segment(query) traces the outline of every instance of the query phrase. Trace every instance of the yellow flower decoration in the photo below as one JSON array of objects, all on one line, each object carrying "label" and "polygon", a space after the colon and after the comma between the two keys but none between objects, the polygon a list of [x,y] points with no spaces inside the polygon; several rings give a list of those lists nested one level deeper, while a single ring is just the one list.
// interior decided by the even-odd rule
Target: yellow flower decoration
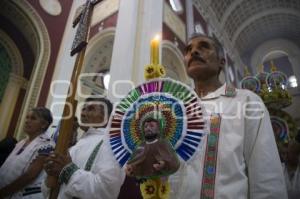
[{"label": "yellow flower decoration", "polygon": [[154,74],[155,70],[154,71],[154,66],[153,65],[149,65],[148,67],[147,65],[146,72],[146,73],[150,75]]},{"label": "yellow flower decoration", "polygon": [[157,65],[160,76],[160,77],[164,77],[166,74],[166,72],[164,66],[160,65]]},{"label": "yellow flower decoration", "polygon": [[145,199],[151,199],[155,198],[156,194],[158,188],[155,180],[147,179],[149,180],[147,180],[140,185],[140,189],[143,197]]},{"label": "yellow flower decoration", "polygon": [[144,71],[144,76],[146,80],[152,79],[155,78],[155,66],[153,65],[147,65]]},{"label": "yellow flower decoration", "polygon": [[145,68],[144,72],[144,76],[146,80],[148,80],[161,77],[165,76],[166,72],[163,66],[161,65],[147,65]]},{"label": "yellow flower decoration", "polygon": [[162,199],[169,199],[170,189],[170,184],[167,180],[166,182],[161,182],[159,189],[159,198]]},{"label": "yellow flower decoration", "polygon": [[162,181],[161,178],[157,178],[159,179],[149,179],[144,182],[140,185],[140,189],[143,197],[145,199],[169,199],[170,189],[170,185],[168,181]]}]

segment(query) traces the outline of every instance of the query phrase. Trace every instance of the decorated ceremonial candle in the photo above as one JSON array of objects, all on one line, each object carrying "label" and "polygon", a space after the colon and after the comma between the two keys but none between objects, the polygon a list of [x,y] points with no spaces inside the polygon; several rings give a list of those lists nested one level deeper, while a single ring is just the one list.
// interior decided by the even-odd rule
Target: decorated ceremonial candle
[{"label": "decorated ceremonial candle", "polygon": [[154,37],[155,38],[151,40],[151,53],[150,58],[151,64],[155,65],[158,64],[159,64],[159,38],[160,40],[159,35],[157,35]]}]

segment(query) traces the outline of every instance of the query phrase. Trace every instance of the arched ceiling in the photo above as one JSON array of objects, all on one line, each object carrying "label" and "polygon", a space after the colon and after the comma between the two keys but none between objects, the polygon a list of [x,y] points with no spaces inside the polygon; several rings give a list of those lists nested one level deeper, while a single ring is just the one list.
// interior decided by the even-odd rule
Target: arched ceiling
[{"label": "arched ceiling", "polygon": [[[29,80],[34,64],[37,53],[38,47],[38,40],[36,31],[32,23],[29,18],[25,16],[24,12],[17,6],[16,6],[14,2],[2,1],[1,0],[0,5],[2,9],[0,13],[0,28],[14,43],[20,52],[22,57],[22,61],[25,66],[13,66],[16,67],[25,67],[19,70],[24,71],[24,77]],[[5,39],[6,40],[0,32],[0,39],[3,43]]]},{"label": "arched ceiling", "polygon": [[250,64],[249,59],[257,47],[264,42],[274,39],[285,39],[290,41],[300,47],[300,0],[194,0],[195,6],[200,10],[206,7],[207,13],[203,13],[207,18],[211,17],[215,19],[210,21],[210,22],[214,21],[216,23],[211,25],[220,27],[218,29],[222,32],[221,34],[227,37],[232,47],[236,49],[245,64]]},{"label": "arched ceiling", "polygon": [[268,40],[281,38],[282,39],[286,39],[291,41],[300,47],[300,16],[297,16],[289,14],[273,14],[275,15],[270,15],[262,17],[254,21],[242,30],[235,41],[235,45],[239,51],[244,52],[247,50],[252,50],[260,44]]}]

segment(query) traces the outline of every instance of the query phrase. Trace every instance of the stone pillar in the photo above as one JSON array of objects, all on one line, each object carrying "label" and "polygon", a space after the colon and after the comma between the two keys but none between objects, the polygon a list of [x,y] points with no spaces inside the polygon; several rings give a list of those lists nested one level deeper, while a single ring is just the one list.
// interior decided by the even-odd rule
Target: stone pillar
[{"label": "stone pillar", "polygon": [[0,136],[0,140],[1,140],[5,137],[11,121],[11,119],[13,115],[15,107],[19,94],[20,89],[23,87],[26,81],[23,77],[11,73],[9,79],[8,83],[5,90],[5,93],[2,100],[0,112],[0,125],[1,129]]},{"label": "stone pillar", "polygon": [[187,32],[187,39],[191,37],[191,36],[195,31],[194,17],[193,6],[193,1],[191,0],[186,0],[185,3],[186,10]]},{"label": "stone pillar", "polygon": [[[109,98],[114,102],[118,101],[127,94],[130,89],[144,81],[144,66],[150,63],[150,40],[158,33],[162,34],[163,6],[163,0],[121,0],[119,8],[118,19],[115,37],[110,72],[111,76],[108,94]],[[161,47],[160,49],[160,56],[161,54]]]}]

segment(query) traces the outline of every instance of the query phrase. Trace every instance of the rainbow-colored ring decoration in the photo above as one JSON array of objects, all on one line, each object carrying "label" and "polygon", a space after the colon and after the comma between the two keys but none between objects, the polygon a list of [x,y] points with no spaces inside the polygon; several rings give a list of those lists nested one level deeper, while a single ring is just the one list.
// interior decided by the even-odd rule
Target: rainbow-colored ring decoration
[{"label": "rainbow-colored ring decoration", "polygon": [[110,139],[110,144],[114,154],[121,167],[126,163],[132,153],[144,140],[141,128],[142,122],[148,117],[157,115],[163,125],[163,135],[170,143],[176,152],[184,161],[188,161],[202,144],[202,139],[206,132],[206,125],[203,114],[203,110],[199,99],[194,91],[187,86],[178,81],[167,78],[161,78],[148,81],[138,86],[134,89],[130,91],[126,97],[122,99],[115,109],[111,121],[111,128],[109,133]]},{"label": "rainbow-colored ring decoration", "polygon": [[297,134],[298,128],[297,130],[297,125],[294,120],[291,116],[291,115],[286,112],[282,110],[274,109],[269,109],[270,117],[273,118],[280,118],[276,120],[284,120],[284,122],[286,122],[288,129],[288,138],[291,139],[295,139],[295,138]]},{"label": "rainbow-colored ring decoration", "polygon": [[276,140],[280,141],[281,142],[287,142],[289,138],[289,128],[287,122],[283,119],[279,117],[275,116],[272,116],[270,117],[274,133]]},{"label": "rainbow-colored ring decoration", "polygon": [[241,88],[250,90],[256,93],[259,93],[261,88],[261,84],[259,80],[255,77],[251,76],[248,76],[244,78],[241,81]]},{"label": "rainbow-colored ring decoration", "polygon": [[266,84],[267,82],[268,87],[272,88],[276,88],[278,87],[283,88],[283,89],[287,87],[288,81],[287,76],[283,73],[279,71],[275,71],[267,75],[266,80]]}]

